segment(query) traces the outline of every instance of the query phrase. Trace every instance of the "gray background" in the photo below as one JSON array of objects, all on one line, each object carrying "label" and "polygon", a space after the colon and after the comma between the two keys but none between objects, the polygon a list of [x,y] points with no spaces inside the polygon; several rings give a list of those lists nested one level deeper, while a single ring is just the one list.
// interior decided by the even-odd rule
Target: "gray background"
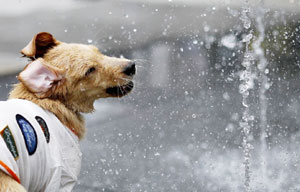
[{"label": "gray background", "polygon": [[[95,103],[96,112],[86,115],[88,133],[82,142],[83,162],[79,183],[73,191],[104,191],[108,192],[123,191],[208,191],[242,191],[244,179],[242,137],[240,125],[243,108],[239,91],[239,72],[244,69],[241,65],[244,47],[241,41],[244,34],[240,17],[243,1],[223,0],[206,1],[198,0],[179,1],[173,0],[137,1],[131,0],[98,0],[81,1],[77,0],[59,1],[10,0],[0,2],[0,83],[0,98],[5,100],[12,83],[16,82],[16,75],[28,61],[20,56],[19,52],[37,32],[50,31],[59,41],[94,44],[105,54],[112,56],[122,56],[137,60],[137,74],[135,78],[136,87],[130,95],[119,99],[101,99]],[[270,70],[268,76],[271,87],[266,94],[268,99],[267,126],[268,137],[266,139],[268,150],[261,152],[259,121],[260,123],[258,92],[259,85],[257,81],[250,95],[251,103],[250,110],[255,119],[251,124],[251,180],[250,185],[253,191],[300,191],[299,174],[300,111],[298,61],[299,45],[298,22],[300,10],[299,0],[264,1],[265,12],[264,23],[266,31],[264,47]],[[255,22],[259,1],[250,1],[252,24],[252,30],[257,31]],[[268,170],[265,175],[260,174],[263,166]],[[262,156],[267,160],[266,166],[261,164]]]}]

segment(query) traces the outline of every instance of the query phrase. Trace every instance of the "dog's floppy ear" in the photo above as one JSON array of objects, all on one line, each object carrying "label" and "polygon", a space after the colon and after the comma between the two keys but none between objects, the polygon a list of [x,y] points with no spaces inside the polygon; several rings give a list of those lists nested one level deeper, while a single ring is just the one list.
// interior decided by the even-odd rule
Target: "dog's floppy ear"
[{"label": "dog's floppy ear", "polygon": [[63,82],[63,78],[61,74],[61,70],[52,66],[47,65],[45,61],[41,58],[35,60],[26,66],[23,71],[19,74],[18,78],[25,86],[30,91],[34,93],[37,97],[42,98],[48,97],[51,96],[53,90]]},{"label": "dog's floppy ear", "polygon": [[59,44],[60,42],[55,39],[50,33],[45,32],[41,32],[41,33],[36,34],[33,38],[28,44],[28,45],[21,50],[21,53],[25,56],[31,58],[35,58],[42,57],[48,50],[48,49],[53,47],[54,46]]}]

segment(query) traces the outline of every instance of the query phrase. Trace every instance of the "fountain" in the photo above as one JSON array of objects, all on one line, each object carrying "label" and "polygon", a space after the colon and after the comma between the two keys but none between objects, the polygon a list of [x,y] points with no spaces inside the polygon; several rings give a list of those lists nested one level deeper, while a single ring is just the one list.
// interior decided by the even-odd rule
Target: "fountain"
[{"label": "fountain", "polygon": [[256,20],[257,28],[259,35],[257,39],[253,44],[254,51],[257,61],[258,61],[257,66],[259,73],[259,77],[258,81],[259,87],[259,93],[260,115],[260,142],[261,148],[260,152],[261,164],[261,174],[263,183],[266,180],[267,176],[266,174],[267,170],[267,162],[266,157],[267,145],[266,141],[267,135],[267,101],[266,92],[270,86],[269,84],[267,75],[269,71],[268,71],[267,67],[268,63],[265,57],[263,48],[262,47],[262,42],[264,41],[265,35],[265,31],[263,22],[263,18],[265,13],[265,11],[263,7],[263,1],[261,1],[261,5],[257,11],[257,15]]},{"label": "fountain", "polygon": [[249,14],[250,12],[250,8],[247,0],[246,0],[245,5],[242,9],[241,18],[245,35],[243,39],[243,43],[245,43],[244,60],[243,58],[242,64],[245,68],[240,75],[240,79],[241,83],[239,89],[240,94],[241,92],[242,98],[242,103],[244,110],[242,115],[242,119],[240,123],[240,126],[242,129],[243,136],[242,143],[244,155],[244,169],[245,173],[244,186],[246,192],[251,192],[250,183],[251,176],[250,167],[250,160],[251,154],[250,154],[252,146],[250,142],[249,138],[251,134],[251,122],[253,118],[250,111],[248,102],[249,98],[249,94],[250,90],[254,88],[254,74],[253,69],[254,59],[249,46],[253,37],[253,31],[251,28],[251,22]]},{"label": "fountain", "polygon": [[[241,82],[240,88],[240,92],[242,95],[242,103],[244,107],[244,111],[240,125],[242,127],[243,137],[244,167],[245,166],[244,170],[245,174],[244,185],[245,191],[251,191],[251,187],[250,185],[251,179],[250,162],[251,154],[251,150],[252,146],[248,138],[251,136],[251,122],[254,118],[249,110],[248,100],[249,92],[254,86],[254,81],[257,77],[258,82],[259,94],[260,114],[259,118],[260,136],[260,149],[261,169],[262,182],[266,181],[267,163],[266,157],[267,145],[266,141],[267,133],[267,101],[266,92],[270,86],[267,75],[269,71],[268,71],[267,67],[268,63],[264,53],[264,49],[262,47],[262,43],[265,38],[265,27],[263,22],[265,11],[263,4],[264,4],[263,0],[260,3],[260,7],[257,9],[255,21],[256,21],[256,27],[258,34],[255,40],[253,37],[253,29],[251,29],[250,12],[250,7],[247,0],[246,0],[245,5],[242,10],[242,14],[241,19],[243,21],[243,25],[245,33],[246,34],[243,40],[245,44],[245,48],[244,59],[241,64],[246,68],[241,73],[240,78]],[[252,45],[253,51],[251,51],[249,45],[251,44],[251,40],[254,40]],[[258,70],[254,70],[255,62],[257,67]],[[258,74],[255,72],[258,71]]]}]

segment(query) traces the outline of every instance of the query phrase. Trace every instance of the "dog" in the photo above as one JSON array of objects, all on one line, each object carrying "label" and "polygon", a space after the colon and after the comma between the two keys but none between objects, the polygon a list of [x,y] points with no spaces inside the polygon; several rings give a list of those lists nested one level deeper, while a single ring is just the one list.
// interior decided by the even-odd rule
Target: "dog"
[{"label": "dog", "polygon": [[44,191],[48,192],[65,191],[72,191],[80,171],[81,157],[79,146],[79,140],[83,138],[86,130],[82,114],[93,112],[93,104],[96,99],[110,97],[121,97],[128,94],[134,88],[133,77],[136,72],[135,62],[127,59],[111,57],[101,54],[95,46],[82,44],[66,43],[56,40],[49,32],[42,32],[35,35],[26,47],[22,49],[21,53],[32,61],[18,75],[19,82],[14,86],[9,95],[9,100],[0,102],[0,192]]}]

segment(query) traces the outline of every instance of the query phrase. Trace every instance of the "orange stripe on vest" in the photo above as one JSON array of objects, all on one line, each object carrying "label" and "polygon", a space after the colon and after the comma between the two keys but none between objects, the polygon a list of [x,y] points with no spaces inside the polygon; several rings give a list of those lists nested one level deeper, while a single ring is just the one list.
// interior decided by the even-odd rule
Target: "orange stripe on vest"
[{"label": "orange stripe on vest", "polygon": [[0,160],[0,165],[4,168],[5,168],[7,172],[11,175],[11,177],[19,183],[21,183],[19,178],[6,164]]}]

